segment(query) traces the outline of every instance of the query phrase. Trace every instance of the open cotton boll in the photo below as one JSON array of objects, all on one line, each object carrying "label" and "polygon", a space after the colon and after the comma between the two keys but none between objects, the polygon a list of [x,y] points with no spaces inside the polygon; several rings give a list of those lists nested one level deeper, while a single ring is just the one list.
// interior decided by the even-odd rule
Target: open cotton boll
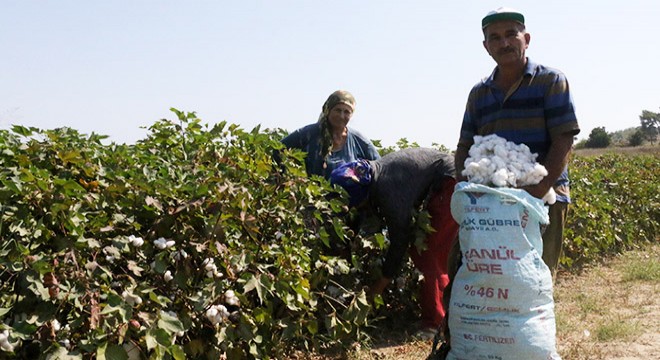
[{"label": "open cotton boll", "polygon": [[551,187],[547,193],[546,193],[542,199],[543,201],[549,205],[551,205],[555,203],[556,201],[556,191],[555,193],[554,188]]},{"label": "open cotton boll", "polygon": [[462,175],[466,176],[470,182],[499,187],[517,187],[538,184],[547,174],[547,170],[540,164],[536,162],[537,155],[530,152],[529,147],[523,144],[516,144],[494,134],[486,136],[474,136],[474,143],[468,152],[469,157],[464,162],[465,169],[462,171]]},{"label": "open cotton boll", "polygon": [[507,185],[507,181],[508,175],[506,171],[506,169],[499,169],[499,170],[495,172],[492,176],[492,181],[494,185],[500,187],[504,187]]}]

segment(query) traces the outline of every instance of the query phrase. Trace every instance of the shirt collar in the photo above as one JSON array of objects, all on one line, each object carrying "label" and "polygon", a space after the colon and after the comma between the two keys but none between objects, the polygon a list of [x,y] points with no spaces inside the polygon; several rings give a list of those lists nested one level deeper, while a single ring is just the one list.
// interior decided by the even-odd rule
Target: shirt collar
[{"label": "shirt collar", "polygon": [[[534,76],[537,66],[536,62],[535,64],[528,56],[523,76]],[[494,82],[494,78],[498,70],[497,65],[492,72],[487,78],[483,79],[483,83],[486,85],[491,86]]]}]

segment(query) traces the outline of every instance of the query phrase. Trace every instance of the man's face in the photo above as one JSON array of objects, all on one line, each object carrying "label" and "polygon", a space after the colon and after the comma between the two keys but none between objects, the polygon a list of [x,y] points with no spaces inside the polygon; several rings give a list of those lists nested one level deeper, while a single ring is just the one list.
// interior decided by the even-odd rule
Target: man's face
[{"label": "man's face", "polygon": [[530,35],[524,30],[524,26],[514,21],[500,21],[492,24],[487,27],[484,32],[485,38],[483,44],[488,53],[496,62],[499,66],[516,65],[525,62],[525,51],[528,47],[530,40]]}]

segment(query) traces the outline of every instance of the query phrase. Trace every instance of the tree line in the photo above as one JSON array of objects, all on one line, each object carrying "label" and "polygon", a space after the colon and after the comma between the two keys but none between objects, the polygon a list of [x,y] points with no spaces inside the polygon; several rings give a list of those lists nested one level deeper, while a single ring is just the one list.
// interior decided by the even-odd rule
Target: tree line
[{"label": "tree line", "polygon": [[[577,143],[575,148],[605,148],[612,145],[635,146],[640,146],[646,143],[655,144],[660,134],[660,112],[658,113],[647,110],[643,110],[639,117],[640,121],[640,126],[632,129],[625,130],[619,133],[611,133],[607,132],[605,127],[597,127],[592,130],[588,138]],[[615,141],[615,135],[619,135],[618,141]]]}]

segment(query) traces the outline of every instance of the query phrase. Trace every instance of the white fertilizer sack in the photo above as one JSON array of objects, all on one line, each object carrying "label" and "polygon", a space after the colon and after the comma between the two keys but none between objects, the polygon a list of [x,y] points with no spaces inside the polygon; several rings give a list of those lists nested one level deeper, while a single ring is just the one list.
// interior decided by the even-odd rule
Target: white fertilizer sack
[{"label": "white fertilizer sack", "polygon": [[449,310],[449,326],[451,337],[451,349],[447,359],[483,360],[504,359],[546,360],[560,358],[556,351],[553,291],[551,273],[541,258],[543,248],[540,225],[548,223],[548,214],[542,200],[533,197],[523,190],[506,188],[495,188],[473,183],[462,182],[457,185],[451,201],[452,214],[460,227],[459,238],[463,261],[453,282]]}]

